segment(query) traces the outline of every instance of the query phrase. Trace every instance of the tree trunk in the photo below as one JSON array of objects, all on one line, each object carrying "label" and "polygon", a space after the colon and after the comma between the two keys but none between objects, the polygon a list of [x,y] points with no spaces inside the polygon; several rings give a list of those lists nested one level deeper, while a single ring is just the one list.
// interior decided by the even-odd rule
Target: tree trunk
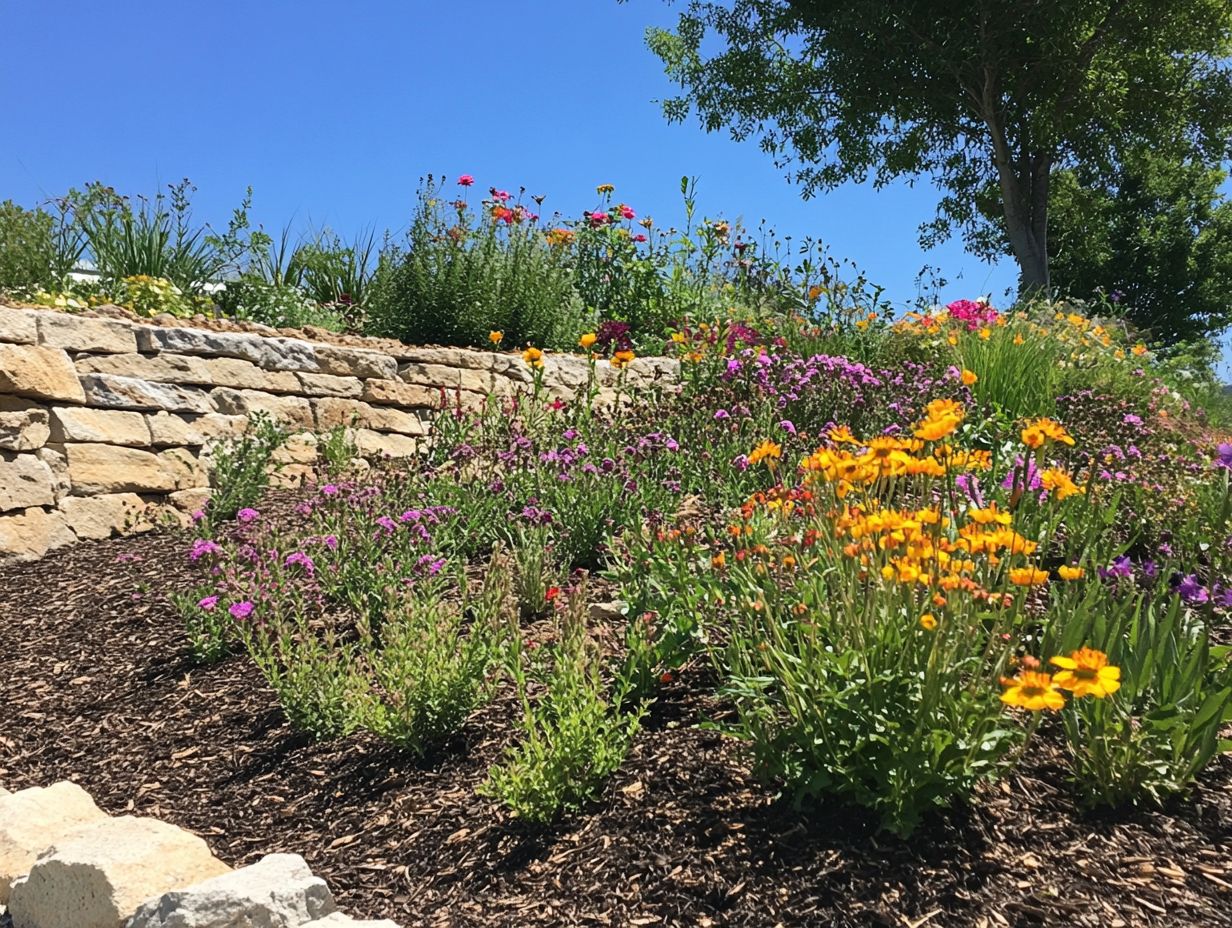
[{"label": "tree trunk", "polygon": [[1047,244],[1047,224],[1048,190],[1052,159],[1045,155],[1035,155],[1021,160],[1017,171],[1010,162],[1002,166],[1001,159],[996,159],[1007,233],[1014,256],[1019,266],[1019,298],[1046,297],[1050,296],[1050,283]]}]

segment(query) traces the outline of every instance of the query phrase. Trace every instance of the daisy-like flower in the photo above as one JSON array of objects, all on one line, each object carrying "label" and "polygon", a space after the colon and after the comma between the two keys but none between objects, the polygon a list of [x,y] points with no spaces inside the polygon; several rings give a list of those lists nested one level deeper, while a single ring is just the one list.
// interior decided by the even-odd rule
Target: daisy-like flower
[{"label": "daisy-like flower", "polygon": [[1069,581],[1077,580],[1082,578],[1084,574],[1084,568],[1077,566],[1063,565],[1058,568],[1058,574],[1062,580]]},{"label": "daisy-like flower", "polygon": [[540,368],[544,366],[543,355],[543,351],[533,346],[528,348],[521,354],[524,361],[530,366]]},{"label": "daisy-like flower", "polygon": [[768,466],[774,466],[774,462],[781,457],[781,446],[773,441],[765,440],[747,456],[747,461],[748,465],[754,465],[763,460],[767,460]]},{"label": "daisy-like flower", "polygon": [[611,363],[612,367],[620,369],[625,367],[635,359],[635,353],[630,350],[621,350],[614,353]]},{"label": "daisy-like flower", "polygon": [[582,335],[579,340],[579,346],[585,349],[589,349],[594,345],[597,340],[597,335],[593,332],[589,332]]},{"label": "daisy-like flower", "polygon": [[488,340],[494,345],[499,345],[504,338],[503,331],[497,330],[493,330],[489,332]]},{"label": "daisy-like flower", "polygon": [[1031,421],[1022,429],[1021,437],[1023,442],[1028,448],[1037,449],[1050,442],[1056,442],[1072,446],[1076,444],[1065,428],[1054,420],[1046,418],[1040,418]]},{"label": "daisy-like flower", "polygon": [[1092,696],[1102,699],[1120,688],[1121,668],[1109,665],[1106,653],[1084,646],[1067,656],[1055,656],[1050,659],[1051,664],[1061,669],[1052,678],[1054,686],[1072,692],[1075,697]]},{"label": "daisy-like flower", "polygon": [[1008,705],[1020,707],[1034,712],[1043,710],[1058,711],[1065,706],[1065,698],[1050,674],[1031,670],[1024,670],[1012,678],[1002,678],[1001,683],[1005,688],[1000,697],[1001,701]]},{"label": "daisy-like flower", "polygon": [[1049,580],[1047,571],[1032,567],[1012,568],[1009,572],[1010,582],[1016,585],[1027,586],[1034,586],[1041,585]]}]

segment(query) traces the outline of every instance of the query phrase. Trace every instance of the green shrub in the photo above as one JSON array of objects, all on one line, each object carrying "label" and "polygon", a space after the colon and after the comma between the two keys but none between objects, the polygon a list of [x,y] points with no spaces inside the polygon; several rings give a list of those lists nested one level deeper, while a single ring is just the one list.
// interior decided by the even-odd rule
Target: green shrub
[{"label": "green shrub", "polygon": [[26,210],[11,201],[0,202],[0,292],[23,292],[53,288],[59,285],[60,278],[55,269],[55,252],[52,216],[40,209]]},{"label": "green shrub", "polygon": [[313,326],[337,332],[345,330],[345,322],[335,311],[316,302],[295,285],[270,283],[253,276],[247,276],[228,282],[218,298],[225,315],[278,328],[301,328]]},{"label": "green shrub", "polygon": [[266,413],[260,412],[250,416],[246,430],[240,437],[225,441],[216,446],[211,456],[211,485],[213,492],[206,508],[207,523],[212,524],[233,518],[241,509],[253,506],[269,484],[269,469],[273,455],[287,438],[286,431]]}]

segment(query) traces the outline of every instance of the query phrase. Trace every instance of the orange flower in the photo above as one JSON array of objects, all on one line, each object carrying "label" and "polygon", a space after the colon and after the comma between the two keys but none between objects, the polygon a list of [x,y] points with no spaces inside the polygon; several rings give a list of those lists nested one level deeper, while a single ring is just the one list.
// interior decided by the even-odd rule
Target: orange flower
[{"label": "orange flower", "polygon": [[749,454],[748,459],[750,465],[754,465],[763,460],[767,460],[767,466],[773,468],[777,459],[781,458],[781,446],[773,441],[765,440]]},{"label": "orange flower", "polygon": [[1063,565],[1058,568],[1058,573],[1061,579],[1067,581],[1072,581],[1080,579],[1084,576],[1084,568],[1077,566]]},{"label": "orange flower", "polygon": [[1048,581],[1048,572],[1034,567],[1013,568],[1009,572],[1010,582],[1016,585],[1027,586],[1041,585]]},{"label": "orange flower", "polygon": [[1051,674],[1025,670],[1013,678],[1002,678],[1001,683],[1005,688],[1000,697],[1002,702],[1032,711],[1048,710],[1058,711],[1065,706],[1065,696],[1058,690]]},{"label": "orange flower", "polygon": [[610,365],[615,368],[620,369],[625,367],[634,360],[636,356],[634,352],[630,350],[624,350],[615,352]]},{"label": "orange flower", "polygon": [[1090,695],[1096,698],[1104,698],[1120,688],[1120,667],[1109,665],[1106,653],[1087,647],[1073,651],[1069,657],[1055,656],[1050,659],[1050,663],[1062,669],[1054,677],[1055,686],[1071,691],[1076,698]]},{"label": "orange flower", "polygon": [[967,369],[963,369],[961,376],[962,383],[967,386],[973,386],[978,380],[978,376],[973,372]]},{"label": "orange flower", "polygon": [[582,335],[579,340],[579,346],[585,349],[591,348],[597,340],[597,334],[590,332]]},{"label": "orange flower", "polygon": [[1023,442],[1028,448],[1037,449],[1050,442],[1059,442],[1071,446],[1075,444],[1074,440],[1062,426],[1054,420],[1046,418],[1039,418],[1028,422],[1022,431],[1021,436]]},{"label": "orange flower", "polygon": [[503,332],[499,330],[491,330],[487,339],[494,345],[499,345],[503,338]]},{"label": "orange flower", "polygon": [[544,367],[543,353],[540,349],[530,346],[522,354],[523,359],[529,366],[540,368]]},{"label": "orange flower", "polygon": [[935,630],[937,626],[937,619],[930,613],[925,613],[920,616],[919,623],[924,630],[929,631]]}]

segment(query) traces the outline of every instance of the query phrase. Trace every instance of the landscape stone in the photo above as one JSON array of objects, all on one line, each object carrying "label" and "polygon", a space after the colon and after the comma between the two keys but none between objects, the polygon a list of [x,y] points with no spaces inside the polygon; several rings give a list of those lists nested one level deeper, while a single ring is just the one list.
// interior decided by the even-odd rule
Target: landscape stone
[{"label": "landscape stone", "polygon": [[20,344],[35,344],[37,340],[37,325],[33,315],[30,311],[0,306],[0,342]]},{"label": "landscape stone", "polygon": [[443,392],[438,388],[426,387],[397,380],[369,379],[363,383],[363,401],[378,405],[392,405],[406,407],[440,408]]},{"label": "landscape stone", "polygon": [[317,460],[318,452],[318,440],[316,434],[312,432],[303,432],[288,436],[285,442],[272,454],[271,459],[275,464],[312,464]]},{"label": "landscape stone", "polygon": [[54,505],[53,475],[49,467],[34,454],[0,452],[0,512]]},{"label": "landscape stone", "polygon": [[159,452],[157,456],[172,479],[176,491],[205,487],[209,486],[209,475],[205,466],[197,456],[189,449],[175,447]]},{"label": "landscape stone", "polygon": [[150,527],[148,521],[142,517],[145,505],[140,497],[131,493],[120,493],[85,497],[73,496],[64,499],[60,504],[59,509],[69,527],[79,539],[105,539],[117,534]]},{"label": "landscape stone", "polygon": [[312,409],[307,399],[296,396],[280,396],[252,390],[237,390],[229,388],[216,388],[210,395],[215,411],[226,415],[249,416],[257,412],[265,412],[279,422],[287,426],[312,429],[313,425]]},{"label": "landscape stone", "polygon": [[426,435],[428,430],[426,422],[415,414],[388,407],[374,406],[364,402],[337,398],[321,398],[313,401],[316,418],[316,429],[323,431],[339,426],[352,426],[411,435]]},{"label": "landscape stone", "polygon": [[204,357],[163,353],[158,355],[128,354],[79,358],[76,363],[79,373],[99,373],[138,378],[155,382],[210,386],[223,386],[235,388],[294,393],[301,389],[300,382],[295,374],[287,371],[266,371],[249,361],[227,357]]},{"label": "landscape stone", "polygon": [[213,855],[204,841],[184,830],[155,819],[125,816],[96,822],[54,841],[32,866],[28,876],[13,885],[9,900],[10,915],[18,928],[120,928],[145,900],[227,873],[230,869]]},{"label": "landscape stone", "polygon": [[74,403],[84,403],[86,398],[74,367],[66,352],[59,348],[30,345],[0,344],[0,392],[42,400],[56,400]]},{"label": "landscape stone", "polygon": [[32,560],[41,557],[50,550],[74,543],[77,539],[58,510],[48,510],[41,508],[31,508],[19,512],[0,515],[0,557],[11,557],[21,561]]},{"label": "landscape stone", "polygon": [[256,863],[184,888],[173,890],[146,901],[138,909],[125,928],[277,928],[298,928],[307,922],[314,924],[337,909],[326,882],[312,873],[301,856],[294,854],[270,854]]},{"label": "landscape stone", "polygon": [[348,348],[332,345],[322,344],[316,346],[316,359],[322,373],[338,376],[350,376],[362,378],[396,379],[398,371],[398,362],[393,358],[379,352],[363,349]]},{"label": "landscape stone", "polygon": [[149,451],[106,444],[76,443],[64,445],[73,496],[133,492],[168,492],[186,487],[177,485],[177,472],[160,456]]},{"label": "landscape stone", "polygon": [[295,339],[176,327],[146,326],[137,329],[136,335],[139,350],[146,353],[163,352],[241,358],[268,370],[321,372],[321,368],[316,359],[315,346],[311,343]]},{"label": "landscape stone", "polygon": [[60,444],[71,442],[89,442],[141,447],[150,444],[151,434],[141,413],[126,411],[95,409],[83,407],[53,407],[50,416],[50,441]]},{"label": "landscape stone", "polygon": [[200,446],[220,440],[240,436],[247,428],[247,419],[243,416],[229,416],[216,413],[201,415],[182,415],[165,412],[159,412],[145,417],[153,446]]},{"label": "landscape stone", "polygon": [[491,371],[455,368],[431,363],[409,362],[399,366],[398,378],[407,383],[420,385],[438,389],[443,388],[451,394],[455,388],[480,393],[487,393],[496,388],[497,378]]},{"label": "landscape stone", "polygon": [[351,431],[357,450],[362,457],[373,458],[389,457],[393,458],[412,457],[418,453],[420,446],[419,440],[399,434],[382,433],[363,428],[358,428]]},{"label": "landscape stone", "polygon": [[136,352],[136,340],[132,324],[109,319],[88,318],[57,312],[37,312],[32,314],[36,319],[40,344],[72,351],[107,353]]},{"label": "landscape stone", "polygon": [[10,397],[0,397],[0,450],[15,451],[32,451],[42,447],[50,436],[48,409],[23,400]]},{"label": "landscape stone", "polygon": [[167,500],[177,509],[188,514],[203,511],[211,495],[211,490],[207,488],[194,488],[174,492],[168,495]]},{"label": "landscape stone", "polygon": [[52,475],[52,486],[54,499],[59,502],[71,493],[71,484],[68,472],[67,459],[63,445],[45,445],[34,452],[35,456],[47,466]]},{"label": "landscape stone", "polygon": [[327,396],[356,398],[362,395],[364,391],[364,384],[358,377],[338,376],[327,374],[305,373],[301,372],[294,375],[299,379],[301,392],[314,396]]},{"label": "landscape stone", "polygon": [[0,789],[0,904],[7,904],[11,885],[14,880],[27,874],[39,855],[50,845],[86,825],[108,818],[81,787],[69,781],[61,781],[46,787],[32,787],[9,794]]},{"label": "landscape stone", "polygon": [[208,396],[202,391],[174,384],[156,383],[138,378],[103,374],[90,373],[81,375],[80,386],[84,389],[86,399],[90,405],[111,408],[142,410],[161,410],[204,414],[212,411]]}]

